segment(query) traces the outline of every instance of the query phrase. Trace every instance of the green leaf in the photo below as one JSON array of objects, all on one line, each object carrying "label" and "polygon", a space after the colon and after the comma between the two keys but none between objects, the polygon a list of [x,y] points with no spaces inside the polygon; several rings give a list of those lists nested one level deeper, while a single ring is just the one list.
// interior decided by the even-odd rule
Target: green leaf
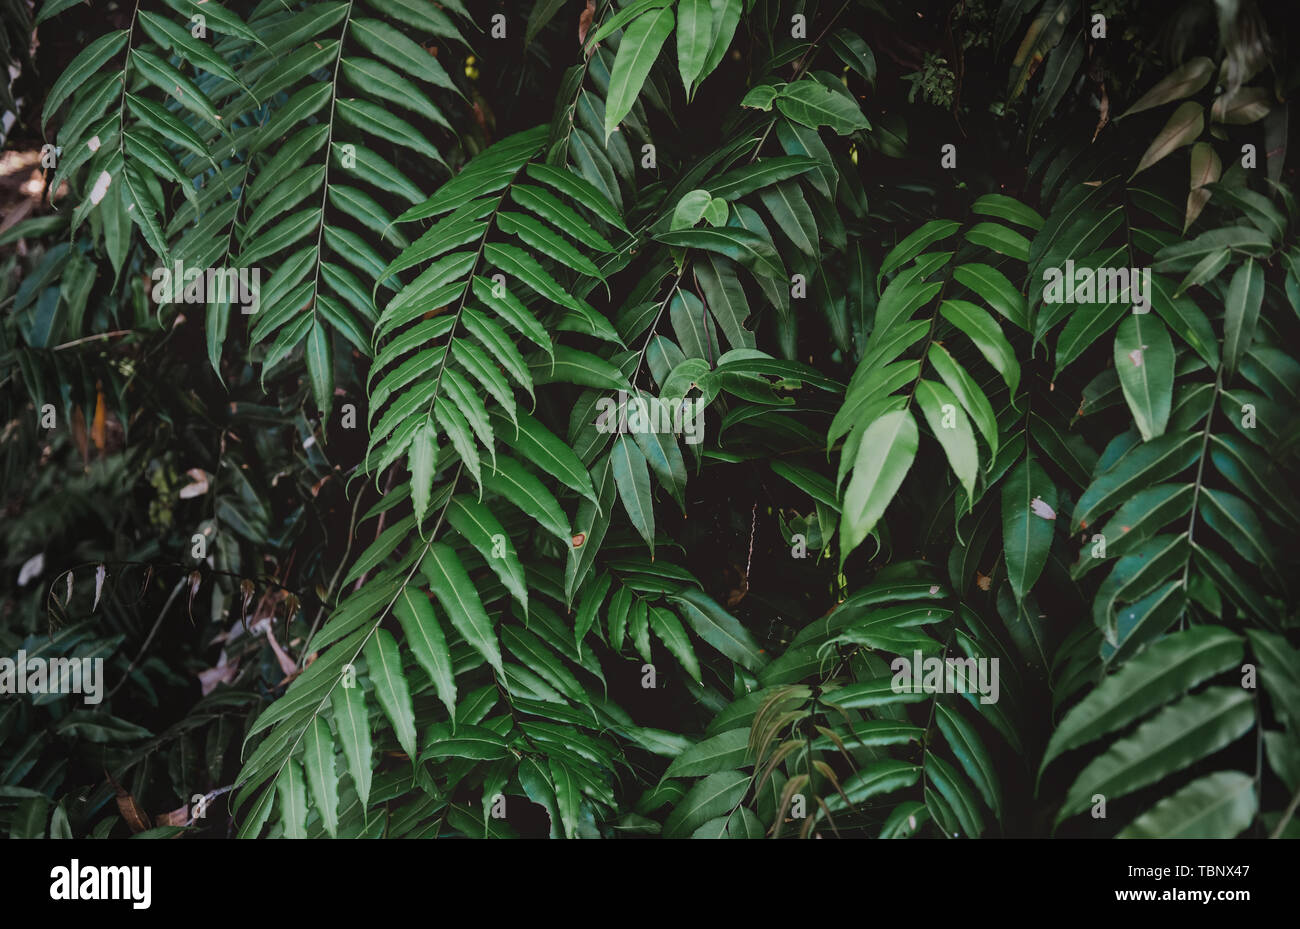
[{"label": "green leaf", "polygon": [[666,7],[647,11],[632,22],[623,33],[611,71],[609,88],[606,100],[605,137],[606,144],[613,132],[632,109],[665,41],[672,32],[674,23],[673,12]]},{"label": "green leaf", "polygon": [[73,92],[84,84],[110,58],[122,49],[127,40],[128,30],[120,29],[106,34],[94,40],[75,56],[46,95],[42,127],[48,124],[50,118]]},{"label": "green leaf", "polygon": [[532,417],[524,413],[517,414],[518,430],[500,422],[496,425],[496,432],[506,444],[518,451],[523,458],[532,462],[545,472],[594,503],[598,501],[587,470],[572,449]]},{"label": "green leaf", "polygon": [[966,491],[968,501],[973,502],[975,481],[978,470],[978,456],[973,430],[954,393],[944,385],[926,380],[920,380],[916,387],[916,398],[933,433],[943,447],[953,471]]},{"label": "green leaf", "polygon": [[168,63],[138,47],[131,50],[131,62],[148,81],[169,95],[184,107],[207,121],[224,132],[224,127],[215,107],[199,87]]},{"label": "green leaf", "polygon": [[985,247],[1020,261],[1028,261],[1031,242],[1020,233],[998,223],[981,222],[968,229],[964,237],[971,243]]},{"label": "green leaf", "polygon": [[595,45],[637,17],[648,11],[664,7],[670,6],[674,0],[635,0],[625,6],[603,23],[594,31],[589,33],[586,39],[584,48],[589,54]]},{"label": "green leaf", "polygon": [[402,667],[401,655],[391,634],[386,629],[376,628],[364,648],[370,678],[380,704],[393,725],[395,734],[404,752],[413,760],[417,757],[415,719],[409,691]]},{"label": "green leaf", "polygon": [[679,605],[679,611],[686,621],[704,641],[732,660],[755,672],[766,663],[766,658],[748,631],[730,614],[708,596],[690,587],[668,597],[671,602]]},{"label": "green leaf", "polygon": [[504,497],[533,519],[543,528],[567,544],[572,534],[569,522],[554,495],[532,474],[512,458],[500,458],[497,463],[495,472],[484,476],[483,485],[485,490]]},{"label": "green leaf", "polygon": [[1244,644],[1237,634],[1218,626],[1198,626],[1168,636],[1150,645],[1132,658],[1116,673],[1106,678],[1065,716],[1052,734],[1039,767],[1040,773],[1058,755],[1122,728],[1154,709],[1189,691],[1201,682],[1240,664]]},{"label": "green leaf", "polygon": [[649,547],[653,556],[654,544],[654,521],[653,502],[651,497],[648,464],[638,445],[625,434],[616,436],[611,455],[614,477],[624,507],[633,525]]},{"label": "green leaf", "polygon": [[657,606],[650,606],[648,618],[650,627],[672,655],[676,657],[691,678],[699,684],[702,680],[698,660],[690,643],[689,637],[677,617],[667,610]]},{"label": "green leaf", "polygon": [[814,78],[806,78],[786,85],[781,90],[775,100],[775,106],[783,115],[796,122],[814,129],[826,126],[839,135],[847,135],[856,130],[870,128],[870,124],[853,98],[846,93],[836,92]]},{"label": "green leaf", "polygon": [[1252,650],[1260,665],[1260,677],[1265,689],[1272,699],[1276,713],[1287,721],[1289,730],[1293,733],[1300,729],[1300,668],[1297,662],[1297,651],[1280,635],[1259,629],[1251,629],[1246,631],[1252,646]]},{"label": "green leaf", "polygon": [[306,356],[308,372],[318,410],[323,420],[328,419],[331,410],[334,391],[334,370],[332,340],[329,331],[318,319],[313,324],[306,341]]},{"label": "green leaf", "polygon": [[525,36],[525,45],[531,44],[537,35],[554,17],[565,4],[565,0],[538,0],[534,4],[528,20]]},{"label": "green leaf", "polygon": [[368,805],[373,773],[372,749],[368,715],[361,686],[344,681],[334,687],[331,696],[335,724],[357,793],[363,807]]},{"label": "green leaf", "polygon": [[993,762],[974,727],[958,712],[947,704],[939,703],[936,707],[935,721],[962,767],[990,808],[998,816],[1002,816],[1001,789]]},{"label": "green leaf", "polygon": [[497,733],[485,727],[461,723],[453,729],[447,723],[438,723],[431,727],[426,737],[420,760],[431,759],[461,758],[475,760],[495,760],[507,757],[509,753],[504,739]]},{"label": "green leaf", "polygon": [[337,837],[338,817],[338,795],[333,742],[328,723],[321,716],[314,716],[304,734],[304,764],[309,785],[324,826],[331,837]]},{"label": "green leaf", "polygon": [[708,190],[696,189],[689,192],[682,196],[674,210],[670,225],[670,231],[674,231],[695,226],[703,216],[706,209],[713,198]]},{"label": "green leaf", "polygon": [[367,100],[348,98],[338,98],[336,102],[336,115],[345,122],[394,144],[408,148],[435,161],[442,161],[440,153],[427,140],[424,134],[409,123],[380,106]]},{"label": "green leaf", "polygon": [[1021,601],[1034,585],[1046,564],[1054,530],[1058,502],[1056,489],[1045,472],[1034,459],[1028,458],[1006,478],[1002,496],[1003,542],[1006,557],[1008,577],[1017,600]]},{"label": "green leaf", "polygon": [[1100,472],[1079,498],[1072,515],[1072,531],[1086,528],[1107,512],[1129,498],[1138,490],[1168,479],[1185,469],[1198,457],[1201,441],[1201,434],[1179,433],[1162,436],[1148,443],[1141,443]]},{"label": "green leaf", "polygon": [[961,300],[945,300],[940,309],[942,316],[967,335],[992,366],[1000,373],[1014,396],[1018,387],[1020,378],[1020,366],[1015,353],[996,322],[988,313],[974,304]]},{"label": "green leaf", "polygon": [[680,838],[691,834],[697,827],[718,816],[726,814],[739,804],[748,789],[751,777],[739,771],[715,772],[697,782],[676,805],[664,825],[664,837],[669,838]]},{"label": "green leaf", "polygon": [[916,422],[908,410],[904,409],[886,413],[875,420],[863,433],[856,448],[845,448],[841,454],[853,455],[853,475],[844,493],[840,534],[840,564],[873,530],[901,485],[916,454],[919,438]]},{"label": "green leaf", "polygon": [[411,112],[418,114],[445,128],[451,128],[443,114],[417,86],[389,67],[373,60],[359,57],[348,57],[340,60],[341,72],[353,86],[380,99],[388,101]]},{"label": "green leaf", "polygon": [[198,67],[225,79],[247,91],[235,73],[218,54],[213,51],[202,41],[192,36],[189,31],[162,17],[144,10],[139,10],[139,22],[152,39],[164,47],[169,48]]},{"label": "green leaf", "polygon": [[770,111],[779,92],[775,86],[765,84],[752,87],[741,100],[741,106],[766,111]]},{"label": "green leaf", "polygon": [[633,595],[632,590],[625,586],[619,586],[611,597],[606,616],[609,632],[609,644],[616,653],[621,651],[626,633],[627,621]]},{"label": "green leaf", "polygon": [[417,523],[422,522],[428,511],[437,454],[437,430],[433,422],[426,418],[416,431],[411,441],[408,459],[408,463],[411,474],[412,497]]},{"label": "green leaf", "polygon": [[931,364],[947,386],[960,400],[967,413],[971,416],[990,448],[991,457],[996,458],[1000,447],[998,427],[992,405],[974,380],[952,357],[945,347],[936,343],[931,343],[927,356]]},{"label": "green leaf", "polygon": [[403,589],[392,610],[402,626],[409,648],[434,685],[440,699],[454,720],[456,713],[456,699],[457,693],[452,662],[443,631],[428,597],[408,586]]},{"label": "green leaf", "polygon": [[977,199],[971,206],[972,213],[994,216],[1037,231],[1044,226],[1044,219],[1035,211],[1014,198],[1000,194],[985,194]]},{"label": "green leaf", "polygon": [[580,812],[581,797],[578,784],[570,770],[562,763],[552,756],[548,761],[552,777],[557,804],[566,838],[572,838],[576,835]]},{"label": "green leaf", "polygon": [[509,276],[517,277],[542,296],[555,303],[578,310],[582,309],[582,304],[564,288],[527,252],[517,247],[503,243],[489,243],[484,248],[484,256]]},{"label": "green leaf", "polygon": [[285,837],[292,839],[305,839],[307,808],[306,793],[300,767],[296,761],[287,760],[276,782],[280,805],[280,813]]},{"label": "green leaf", "polygon": [[802,155],[767,157],[724,173],[710,182],[709,189],[715,199],[736,200],[746,194],[773,184],[806,174],[820,167],[820,161]]},{"label": "green leaf", "polygon": [[841,60],[874,87],[877,71],[877,65],[873,51],[860,37],[847,28],[839,28],[832,33],[828,40],[830,46]]},{"label": "green leaf", "polygon": [[[943,758],[929,751],[926,759],[927,774],[937,789],[939,794],[950,807],[963,831],[971,838],[978,838],[983,830],[983,823],[974,794],[969,789],[964,779]],[[927,792],[927,804],[937,821],[942,821],[941,816],[935,814],[933,796]]]},{"label": "green leaf", "polygon": [[988,265],[980,263],[969,263],[954,268],[953,279],[968,287],[984,299],[990,307],[1022,329],[1028,329],[1028,316],[1025,298],[1002,272]]},{"label": "green leaf", "polygon": [[650,647],[648,615],[648,602],[644,599],[638,597],[633,600],[628,619],[628,632],[637,651],[644,661],[649,662],[653,659]]},{"label": "green leaf", "polygon": [[743,7],[742,0],[709,0],[713,13],[711,29],[711,41],[707,57],[701,73],[706,76],[712,73],[718,67],[731,44],[741,17]]},{"label": "green leaf", "polygon": [[1230,377],[1236,370],[1241,358],[1249,348],[1253,339],[1262,304],[1264,292],[1264,269],[1251,258],[1247,258],[1234,274],[1229,285],[1225,301],[1223,359],[1225,374]]},{"label": "green leaf", "polygon": [[929,246],[954,234],[961,226],[960,222],[945,220],[931,220],[907,236],[890,250],[882,261],[876,277],[877,287],[886,275],[924,252]]},{"label": "green leaf", "polygon": [[[920,765],[892,759],[884,759],[869,763],[843,781],[841,785],[851,804],[858,805],[876,795],[891,793],[915,784],[921,771]],[[845,807],[844,798],[836,794],[827,799],[827,805],[834,811]]]},{"label": "green leaf", "polygon": [[388,24],[378,20],[362,18],[350,19],[349,34],[370,52],[412,76],[460,94],[459,90],[437,59],[400,31]]},{"label": "green leaf", "polygon": [[48,19],[61,13],[83,1],[84,0],[48,0],[48,2],[42,4],[33,21],[33,25],[38,25]]},{"label": "green leaf", "polygon": [[551,187],[559,192],[564,193],[614,227],[627,231],[615,207],[590,183],[572,172],[547,165],[534,163],[528,165],[526,171],[528,176]]},{"label": "green leaf", "polygon": [[443,543],[438,542],[431,544],[421,564],[421,568],[435,596],[457,630],[473,648],[479,652],[500,675],[504,673],[495,629],[483,606],[476,589],[455,551]]},{"label": "green leaf", "polygon": [[693,96],[694,86],[703,69],[712,41],[713,14],[709,0],[679,0],[677,7],[677,43],[679,72],[689,101]]},{"label": "green leaf", "polygon": [[[461,35],[451,19],[443,12],[441,7],[428,0],[370,0],[371,4],[381,12],[417,29],[422,32],[459,40]],[[456,4],[447,2],[441,5],[454,8]]]},{"label": "green leaf", "polygon": [[583,641],[597,618],[598,612],[612,584],[612,576],[603,572],[591,586],[587,587],[574,622],[575,638],[575,645],[580,656]]},{"label": "green leaf", "polygon": [[595,264],[580,251],[535,218],[526,214],[504,211],[497,214],[498,228],[505,234],[515,236],[538,251],[588,277],[603,279],[603,276]]},{"label": "green leaf", "polygon": [[745,728],[731,730],[701,741],[692,746],[677,757],[663,774],[664,779],[675,777],[696,777],[733,770],[749,763],[749,730]]},{"label": "green leaf", "polygon": [[1194,781],[1160,802],[1120,832],[1116,838],[1235,839],[1254,821],[1258,808],[1254,779],[1246,774],[1234,771],[1221,771]]},{"label": "green leaf", "polygon": [[40,839],[46,837],[46,828],[49,815],[49,802],[44,795],[37,794],[25,798],[18,806],[10,823],[8,834],[9,838],[18,839]]},{"label": "green leaf", "polygon": [[255,30],[249,28],[239,17],[213,0],[202,0],[202,6],[199,5],[199,0],[181,0],[183,7],[182,12],[187,15],[202,13],[207,17],[209,30],[221,34],[241,37],[264,47],[265,43]]},{"label": "green leaf", "polygon": [[817,257],[819,238],[816,221],[802,190],[796,181],[790,180],[762,189],[760,196],[777,226],[799,250],[810,257]]},{"label": "green leaf", "polygon": [[661,233],[655,237],[666,245],[702,249],[724,255],[756,274],[784,281],[785,274],[774,247],[759,234],[743,228],[726,227],[714,228],[685,229],[672,232]]},{"label": "green leaf", "polygon": [[1163,434],[1169,419],[1172,403],[1175,357],[1174,348],[1167,329],[1154,314],[1129,314],[1120,325],[1115,339],[1114,360],[1126,401],[1144,442]]},{"label": "green leaf", "polygon": [[1143,724],[1130,736],[1119,741],[1082,771],[1070,789],[1057,818],[1057,823],[1088,807],[1093,795],[1100,793],[1110,801],[1153,783],[1221,749],[1244,735],[1255,724],[1254,697],[1239,687],[1213,687],[1193,696],[1187,696]]}]

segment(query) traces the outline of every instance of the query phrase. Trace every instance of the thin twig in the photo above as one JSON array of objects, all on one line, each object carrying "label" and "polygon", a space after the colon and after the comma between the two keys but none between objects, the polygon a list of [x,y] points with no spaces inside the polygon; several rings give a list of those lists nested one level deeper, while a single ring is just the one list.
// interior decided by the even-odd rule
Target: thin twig
[{"label": "thin twig", "polygon": [[742,594],[747,594],[749,589],[749,577],[752,559],[756,527],[756,517],[757,501],[755,500],[752,506],[751,515],[751,530],[747,560],[744,577],[744,588]]},{"label": "thin twig", "polygon": [[[195,804],[196,807],[202,806],[206,814],[207,805],[214,799],[234,789],[234,783],[211,791],[204,795],[201,804]],[[192,815],[183,825],[187,827],[195,825],[196,817]]]},{"label": "thin twig", "polygon": [[132,334],[136,331],[132,329],[118,330],[102,333],[98,333],[82,337],[54,347],[51,351],[60,351],[77,345],[96,340],[113,338],[119,336]]}]

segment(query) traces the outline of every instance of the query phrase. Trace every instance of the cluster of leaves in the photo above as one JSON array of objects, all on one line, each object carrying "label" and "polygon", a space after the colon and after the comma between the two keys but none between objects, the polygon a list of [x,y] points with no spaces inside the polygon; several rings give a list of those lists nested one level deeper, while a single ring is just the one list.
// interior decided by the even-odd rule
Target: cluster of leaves
[{"label": "cluster of leaves", "polygon": [[[1276,106],[1245,85],[1277,61],[1224,36],[1225,88],[1209,88],[1214,58],[1177,59],[1129,113],[1182,102],[1154,141],[1123,123],[1037,143],[1097,45],[1074,0],[1005,1],[994,18],[990,57],[1024,24],[998,126],[1029,143],[1023,190],[881,186],[871,170],[909,153],[906,130],[870,101],[883,75],[852,11],[895,21],[875,3],[781,3],[776,0],[595,0],[574,27],[549,0],[519,18],[420,0],[228,4],[171,0],[89,44],[48,92],[46,119],[65,109],[54,189],[71,185],[72,214],[26,232],[68,235],[31,269],[14,299],[13,363],[38,410],[60,338],[109,330],[135,280],[128,329],[163,329],[138,280],[153,262],[268,269],[259,312],[242,333],[229,300],[206,306],[202,351],[232,395],[269,386],[292,421],[257,437],[263,469],[293,474],[302,506],[321,518],[322,440],[349,459],[347,549],[311,548],[320,611],[310,624],[297,596],[283,598],[287,641],[300,648],[275,685],[218,687],[168,733],[174,739],[243,709],[243,753],[229,807],[239,836],[966,835],[1008,834],[1237,835],[1249,829],[1290,835],[1300,772],[1292,554],[1300,365],[1286,348],[1300,314],[1300,218],[1271,149],[1265,170],[1215,170]],[[489,47],[522,39],[523,78],[567,53],[547,124],[525,112],[498,141],[472,74],[491,67]],[[244,500],[210,524],[262,553],[302,544],[302,509],[270,511],[224,443],[210,469]],[[1149,312],[1133,313],[1134,292],[1057,297],[1047,283],[1063,269],[1150,269]],[[949,693],[898,684],[915,656],[952,668],[997,667],[994,689]],[[2,773],[21,833],[44,832],[50,783],[29,781],[21,752]],[[703,410],[676,432],[615,427],[683,397]],[[242,626],[252,589],[217,578],[213,621]],[[145,781],[152,741],[109,761]],[[961,91],[946,73],[918,84],[947,107]],[[980,44],[925,52],[963,70]],[[360,409],[366,442],[347,449],[347,408]],[[97,291],[79,282],[106,260],[115,286]],[[55,813],[51,831],[79,831],[88,811]],[[1191,193],[1173,154],[1191,142]],[[217,38],[204,42],[185,25],[200,12]],[[70,420],[92,393],[62,392]],[[249,574],[232,545],[220,570]],[[472,52],[462,82],[449,59]]]}]

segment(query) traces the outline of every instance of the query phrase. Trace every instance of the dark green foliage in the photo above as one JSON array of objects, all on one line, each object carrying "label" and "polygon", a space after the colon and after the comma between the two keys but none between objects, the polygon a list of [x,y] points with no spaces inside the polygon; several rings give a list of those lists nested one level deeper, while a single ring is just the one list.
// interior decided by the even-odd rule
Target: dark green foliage
[{"label": "dark green foliage", "polygon": [[[139,795],[157,812],[230,791],[215,826],[181,815],[157,823],[248,836],[1184,836],[1291,835],[1300,753],[1295,571],[1300,223],[1285,167],[1285,94],[1297,83],[1270,7],[1201,23],[1185,8],[1168,19],[1174,47],[1156,48],[1157,18],[1121,1],[1092,9],[1071,0],[907,4],[704,0],[597,1],[576,42],[573,5],[536,0],[526,14],[449,0],[206,3],[166,0],[96,32],[47,91],[43,116],[63,150],[50,184],[69,183],[59,209],[0,234],[42,244],[9,260],[0,367],[6,386],[6,570],[68,538],[37,587],[7,586],[3,647],[105,654],[122,696],[85,710],[64,699],[0,704],[0,813],[12,834],[109,833]],[[260,307],[246,316],[235,298],[177,307],[150,297],[150,271],[177,263],[260,271]],[[665,432],[613,429],[639,405],[686,398],[703,411]],[[187,699],[157,737],[125,720],[204,673],[216,687]],[[85,476],[26,471],[38,442],[66,472],[79,446]],[[158,573],[130,605],[120,601],[128,568]],[[146,654],[168,611],[167,653],[180,667]],[[64,740],[45,753],[32,740],[45,724]],[[1150,289],[1112,291],[1118,268]],[[191,531],[211,539],[208,559],[193,556]],[[969,668],[964,688],[930,672]],[[63,428],[39,428],[46,402]],[[96,571],[113,580],[101,608]]]}]

